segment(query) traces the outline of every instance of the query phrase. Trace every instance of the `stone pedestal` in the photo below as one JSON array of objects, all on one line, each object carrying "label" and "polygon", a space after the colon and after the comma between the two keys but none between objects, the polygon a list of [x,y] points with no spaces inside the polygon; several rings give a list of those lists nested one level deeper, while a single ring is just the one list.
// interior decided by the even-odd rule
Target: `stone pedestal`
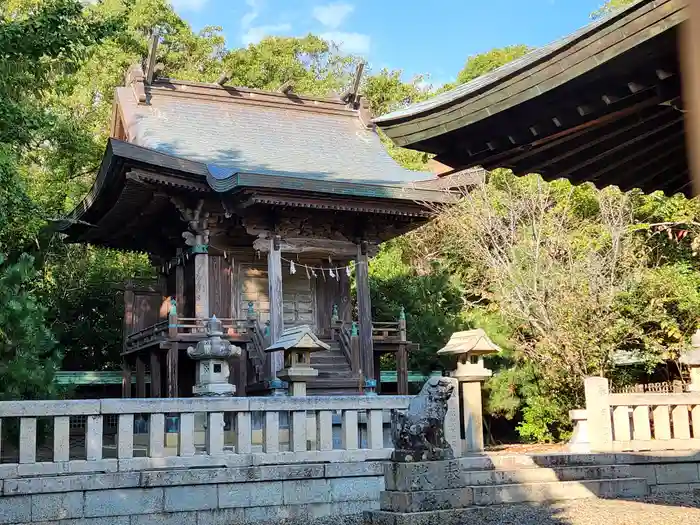
[{"label": "stone pedestal", "polygon": [[480,452],[484,450],[482,409],[482,400],[481,391],[483,382],[492,375],[491,371],[484,366],[484,356],[496,353],[500,350],[488,337],[482,329],[476,329],[453,334],[445,347],[438,351],[439,355],[457,356],[456,369],[449,375],[459,381],[463,406],[463,416],[462,429],[464,433],[464,452]]},{"label": "stone pedestal", "polygon": [[318,370],[308,367],[292,367],[282,369],[278,374],[278,378],[288,383],[288,394],[291,396],[306,396],[306,383],[311,379],[318,376]]},{"label": "stone pedestal", "polygon": [[467,486],[467,480],[461,469],[459,460],[410,463],[386,463],[384,469],[386,490],[380,493],[380,511],[367,511],[364,516],[364,525],[460,525],[470,522],[473,515],[473,489]]},{"label": "stone pedestal", "polygon": [[463,426],[465,439],[464,444],[464,452],[482,452],[484,448],[482,405],[482,384],[493,373],[479,364],[465,364],[449,375],[459,381],[461,393],[461,403],[463,403]]},{"label": "stone pedestal", "polygon": [[574,427],[572,435],[567,445],[567,450],[572,453],[583,454],[590,453],[591,449],[589,440],[588,423],[588,417],[586,409],[577,409],[569,411],[569,415]]}]

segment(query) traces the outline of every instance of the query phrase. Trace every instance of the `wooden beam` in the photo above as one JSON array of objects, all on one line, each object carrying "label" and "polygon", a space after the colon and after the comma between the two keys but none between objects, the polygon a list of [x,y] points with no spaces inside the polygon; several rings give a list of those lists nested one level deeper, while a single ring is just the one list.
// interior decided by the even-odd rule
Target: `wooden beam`
[{"label": "wooden beam", "polygon": [[[591,158],[591,162],[585,161],[564,171],[573,182],[584,181],[599,181],[601,172],[609,172],[612,165],[617,168],[623,167],[631,161],[643,157],[650,155],[650,152],[658,148],[667,147],[682,136],[682,132],[678,131],[656,141],[652,142],[643,141],[638,143],[636,148],[626,152],[624,149],[633,144],[631,141],[623,144],[624,148],[618,148],[616,157],[617,161],[609,163],[609,155],[606,151]],[[605,161],[603,169],[598,171],[591,167],[586,171],[584,176],[574,176],[574,173],[585,167],[591,166],[598,161]],[[617,184],[617,182],[608,181],[603,184]],[[616,176],[615,180],[619,180]]]},{"label": "wooden beam", "polygon": [[[529,143],[493,156],[480,159],[476,158],[469,158],[470,164],[488,160],[488,166],[495,166],[500,162],[506,162],[510,164],[514,164],[522,160],[568,142],[606,125],[634,114],[644,109],[658,105],[660,101],[655,98],[650,98],[624,108],[564,129],[535,141]],[[556,117],[559,126],[553,122],[556,128],[561,128],[563,117]]]},{"label": "wooden beam", "polygon": [[682,70],[682,86],[684,107],[687,111],[685,115],[685,126],[689,168],[691,176],[693,195],[698,196],[700,192],[700,3],[696,0],[690,0],[686,2],[689,15],[689,19],[680,26],[680,59]]},{"label": "wooden beam", "polygon": [[[270,323],[270,344],[274,343],[279,340],[284,329],[283,320],[283,302],[282,279],[281,252],[281,241],[279,236],[275,235],[269,239],[269,250],[267,258],[268,262],[268,292]],[[284,358],[283,351],[278,351],[270,353],[270,377],[276,379],[278,371],[282,369],[284,365]]]},{"label": "wooden beam", "polygon": [[616,169],[643,154],[647,155],[648,158],[640,164],[635,164],[630,170],[626,170],[626,176],[630,178],[629,187],[635,187],[639,184],[640,189],[647,179],[645,178],[637,181],[635,176],[639,173],[643,173],[660,162],[662,162],[668,165],[667,157],[677,155],[678,150],[683,149],[683,144],[679,144],[674,146],[667,146],[666,143],[660,143],[661,150],[658,154],[654,153],[659,148],[659,144],[652,145],[650,148],[643,148],[632,155],[628,155],[623,157],[617,162],[607,165],[602,170],[592,173],[587,177],[589,181],[594,182],[600,179],[602,175]]},{"label": "wooden beam", "polygon": [[372,331],[371,299],[370,294],[368,270],[368,243],[365,241],[361,241],[357,248],[356,269],[356,284],[358,308],[360,349],[361,355],[361,367],[363,376],[370,379],[374,377],[374,359]]},{"label": "wooden beam", "polygon": [[683,118],[677,118],[669,122],[654,128],[646,133],[638,134],[627,140],[615,146],[605,150],[603,153],[599,154],[563,170],[557,169],[557,177],[569,177],[571,174],[619,152],[633,144],[638,143],[680,123]]},{"label": "wooden beam", "polygon": [[557,149],[557,151],[538,155],[529,161],[517,164],[517,172],[532,172],[536,173],[545,166],[558,164],[562,161],[592,148],[597,145],[607,146],[603,143],[622,135],[638,133],[636,128],[653,125],[660,118],[670,116],[668,108],[655,109],[652,114],[644,116],[632,115],[625,120],[626,124],[621,127],[615,126],[609,131],[597,136],[591,136],[593,131],[604,131],[600,128],[590,129],[573,145],[571,139],[565,142],[562,148]]}]

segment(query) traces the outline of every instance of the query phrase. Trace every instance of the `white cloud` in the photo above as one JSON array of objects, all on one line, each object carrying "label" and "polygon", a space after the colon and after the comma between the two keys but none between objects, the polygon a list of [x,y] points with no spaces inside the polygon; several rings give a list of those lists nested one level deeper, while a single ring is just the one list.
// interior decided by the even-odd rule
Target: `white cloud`
[{"label": "white cloud", "polygon": [[369,35],[365,34],[349,32],[342,32],[335,31],[323,33],[319,36],[325,40],[334,42],[340,49],[346,53],[355,54],[365,54],[369,52],[371,44],[371,38]]},{"label": "white cloud", "polygon": [[171,4],[176,11],[199,11],[207,4],[208,0],[170,0]]},{"label": "white cloud", "polygon": [[260,0],[246,0],[246,4],[248,5],[250,9],[241,19],[241,27],[245,28],[249,27],[254,20],[259,16],[260,10],[262,6]]},{"label": "white cloud", "polygon": [[312,15],[322,24],[331,29],[336,29],[343,23],[344,19],[354,11],[354,6],[346,3],[332,3],[326,5],[313,7]]},{"label": "white cloud", "polygon": [[291,24],[285,23],[280,23],[282,24],[265,25],[250,27],[242,36],[242,41],[244,45],[255,44],[259,42],[265,37],[291,31]]}]

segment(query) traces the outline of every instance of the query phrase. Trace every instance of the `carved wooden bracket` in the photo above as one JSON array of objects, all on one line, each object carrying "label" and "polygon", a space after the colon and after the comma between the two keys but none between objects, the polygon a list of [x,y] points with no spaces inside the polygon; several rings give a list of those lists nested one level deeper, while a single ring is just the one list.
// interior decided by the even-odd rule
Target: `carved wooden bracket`
[{"label": "carved wooden bracket", "polygon": [[196,208],[187,208],[180,199],[170,196],[171,201],[179,211],[181,216],[188,223],[188,230],[182,233],[185,243],[189,246],[205,246],[209,244],[210,231],[209,228],[209,212],[203,212],[204,199],[200,199],[197,204]]}]

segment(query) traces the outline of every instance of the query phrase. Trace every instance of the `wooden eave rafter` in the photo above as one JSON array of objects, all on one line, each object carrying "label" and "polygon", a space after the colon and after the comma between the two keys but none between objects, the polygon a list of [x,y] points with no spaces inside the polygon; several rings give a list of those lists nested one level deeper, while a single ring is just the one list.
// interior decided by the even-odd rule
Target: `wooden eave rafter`
[{"label": "wooden eave rafter", "polygon": [[432,216],[432,211],[418,203],[412,203],[391,201],[387,202],[372,200],[335,199],[322,195],[304,197],[286,192],[269,192],[249,191],[238,206],[244,208],[259,205],[314,209],[370,214],[426,218]]}]

